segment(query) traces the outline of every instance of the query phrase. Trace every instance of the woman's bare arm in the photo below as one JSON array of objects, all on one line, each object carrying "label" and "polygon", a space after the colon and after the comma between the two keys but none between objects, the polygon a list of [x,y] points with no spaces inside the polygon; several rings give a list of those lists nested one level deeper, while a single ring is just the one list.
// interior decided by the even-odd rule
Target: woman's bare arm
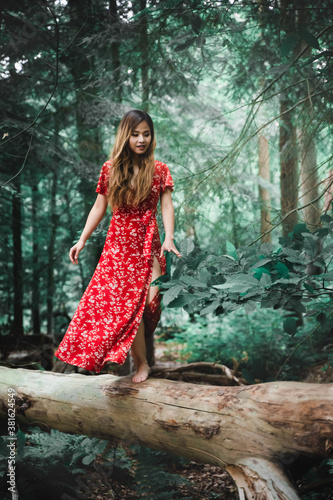
[{"label": "woman's bare arm", "polygon": [[171,189],[166,188],[161,196],[161,209],[164,227],[165,229],[165,239],[163,244],[161,248],[160,257],[162,257],[164,251],[171,251],[175,253],[178,257],[182,257],[173,243],[174,237],[174,209],[171,194]]},{"label": "woman's bare arm", "polygon": [[74,264],[78,264],[78,256],[80,252],[84,247],[86,242],[92,233],[96,228],[103,218],[105,214],[107,207],[107,200],[105,195],[98,194],[95,202],[87,218],[86,223],[79,240],[70,250],[69,255],[70,260]]}]

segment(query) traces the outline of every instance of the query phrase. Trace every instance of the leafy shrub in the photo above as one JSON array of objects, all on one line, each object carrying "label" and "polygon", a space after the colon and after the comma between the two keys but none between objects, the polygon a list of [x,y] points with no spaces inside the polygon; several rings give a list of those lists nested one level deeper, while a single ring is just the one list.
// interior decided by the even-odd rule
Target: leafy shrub
[{"label": "leafy shrub", "polygon": [[301,376],[302,370],[330,357],[330,350],[321,351],[322,336],[318,334],[314,339],[311,334],[316,323],[315,318],[307,317],[303,327],[298,329],[297,334],[292,336],[284,331],[281,311],[272,309],[264,309],[248,313],[241,308],[225,316],[200,315],[196,314],[179,325],[181,331],[173,333],[171,338],[165,342],[171,345],[175,342],[181,346],[179,351],[180,356],[190,362],[206,361],[224,364],[232,368],[234,359],[239,364],[244,378],[249,382],[275,380],[277,374],[289,355],[290,361],[280,374],[279,378],[288,377],[289,380],[298,380]]},{"label": "leafy shrub", "polygon": [[[168,472],[167,468],[172,465],[173,470],[178,465],[187,463],[185,459],[168,454],[133,445],[126,451],[119,443],[115,445],[105,440],[78,435],[72,435],[53,430],[49,433],[40,431],[39,427],[31,427],[28,434],[19,430],[16,435],[17,439],[16,462],[17,467],[16,472],[17,487],[22,500],[36,500],[48,498],[48,500],[74,500],[80,498],[89,498],[96,493],[97,481],[90,487],[90,478],[95,469],[103,484],[111,492],[115,482],[121,483],[136,490],[137,498],[141,498],[157,500],[184,498],[178,495],[178,487],[189,484],[187,480],[176,474]],[[2,482],[0,490],[3,500],[12,499],[7,490],[6,477],[7,437],[0,437],[0,476]],[[90,476],[86,475],[90,471]]]},{"label": "leafy shrub", "polygon": [[[107,476],[111,476],[113,471],[113,463],[107,462],[113,460],[114,450],[107,447],[108,441],[77,435],[66,434],[52,429],[49,433],[40,431],[39,427],[31,427],[28,434],[19,430],[16,434],[17,439],[16,462],[16,476],[17,486],[22,500],[35,500],[47,498],[50,500],[62,498],[59,492],[63,492],[64,498],[76,498],[75,494],[82,482],[78,481],[75,477],[86,473],[98,455],[103,454],[104,460],[109,467]],[[131,467],[132,463],[123,450],[119,450],[118,456],[122,454],[121,466],[128,471]],[[7,437],[0,437],[0,452],[3,459],[7,456],[6,445]],[[6,460],[2,461],[0,471],[0,476],[5,477],[6,473]]]},{"label": "leafy shrub", "polygon": [[333,227],[333,218],[324,214],[320,219],[328,226],[311,233],[304,224],[297,224],[288,238],[279,238],[280,246],[274,249],[272,244],[267,243],[254,247],[243,247],[237,251],[231,243],[227,241],[227,255],[215,255],[200,251],[191,239],[184,240],[179,247],[183,258],[178,260],[172,274],[169,263],[167,273],[153,283],[159,284],[163,297],[163,307],[174,308],[182,308],[191,315],[197,314],[204,315],[213,313],[217,316],[225,315],[242,307],[249,313],[260,307],[264,309],[268,308],[279,309],[286,313],[283,325],[285,332],[293,336],[301,324],[304,316],[315,316],[322,328],[328,328],[330,323],[329,319],[333,312],[333,290],[329,283],[333,280],[332,259],[333,243],[332,239]]}]

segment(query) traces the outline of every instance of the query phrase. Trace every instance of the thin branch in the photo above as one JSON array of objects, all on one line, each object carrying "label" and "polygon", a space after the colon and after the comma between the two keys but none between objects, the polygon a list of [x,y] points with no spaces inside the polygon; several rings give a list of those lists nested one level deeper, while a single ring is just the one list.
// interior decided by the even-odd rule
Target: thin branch
[{"label": "thin branch", "polygon": [[[189,177],[185,177],[179,181],[183,181],[206,172],[210,172],[195,185],[193,189],[184,200],[179,207],[179,208],[186,203],[188,199],[192,196],[193,191],[195,190],[211,176],[216,170],[220,166],[228,159],[234,158],[239,153],[241,149],[247,143],[266,127],[284,115],[292,111],[300,105],[310,98],[307,96],[283,112],[277,115],[267,122],[258,128],[251,134],[246,139],[241,145],[240,143],[242,138],[249,127],[261,105],[258,106],[255,113],[251,118],[252,110],[251,110],[248,118],[242,130],[231,151],[225,155],[222,159],[213,165]],[[333,86],[328,89],[325,89],[314,94],[312,94],[312,98],[322,94],[331,90],[333,90]],[[282,221],[295,210],[299,210],[316,201],[315,199],[312,202],[304,206],[299,209],[295,209],[286,215],[277,225],[281,224]],[[256,240],[249,244],[250,245],[257,241],[264,235],[260,235]],[[267,234],[277,226],[274,226],[264,234]],[[254,108],[257,103],[253,102],[252,105]],[[326,189],[325,192],[330,187],[331,183]],[[318,199],[320,199],[323,193]]]},{"label": "thin branch", "polygon": [[[300,59],[307,50],[310,45],[306,44],[305,46],[290,64],[289,68],[284,71],[273,80],[255,99],[255,101],[256,101],[270,88],[284,75],[285,75],[290,68]],[[316,38],[319,39],[324,33],[332,28],[333,28],[333,24],[325,28],[320,32]]]},{"label": "thin branch", "polygon": [[31,137],[29,143],[28,149],[24,158],[23,164],[22,165],[18,172],[12,177],[8,180],[3,183],[2,186],[2,187],[6,185],[12,181],[14,179],[21,173],[25,166],[28,156],[30,152],[33,136],[33,134],[31,134]]},{"label": "thin branch", "polygon": [[331,182],[330,182],[322,193],[314,199],[308,203],[300,207],[298,207],[290,211],[277,223],[273,225],[270,229],[263,233],[257,238],[246,246],[250,246],[255,243],[264,236],[272,231],[278,226],[287,218],[292,214],[306,208],[306,207],[315,203],[324,196],[325,192],[331,187],[333,183],[333,178]]},{"label": "thin branch", "polygon": [[44,111],[45,111],[54,95],[58,85],[59,67],[59,28],[57,20],[55,15],[52,9],[47,5],[45,6],[50,10],[55,23],[56,31],[56,64],[55,71],[56,71],[54,87],[46,103],[42,109],[35,118],[30,124],[30,125],[5,141],[0,144],[2,146],[24,133],[34,126]]}]

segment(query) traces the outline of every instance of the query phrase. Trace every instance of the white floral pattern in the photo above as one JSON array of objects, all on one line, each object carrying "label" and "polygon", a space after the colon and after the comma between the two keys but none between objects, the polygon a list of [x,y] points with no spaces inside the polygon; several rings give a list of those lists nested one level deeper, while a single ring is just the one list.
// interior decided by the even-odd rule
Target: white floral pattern
[{"label": "white floral pattern", "polygon": [[[154,254],[160,263],[162,274],[166,271],[165,257],[159,258],[161,245],[156,218],[157,205],[161,194],[167,187],[173,190],[174,185],[168,166],[159,161],[155,161],[155,171],[150,195],[137,207],[122,207],[114,211],[107,234],[103,250],[92,279],[83,295],[66,333],[55,354],[60,359],[70,364],[82,367],[99,373],[107,361],[123,364],[137,332],[140,322],[143,316],[147,336],[152,335],[160,318],[160,293],[156,294],[151,302],[145,307],[146,298],[151,280]],[[107,195],[108,176],[111,164],[108,160],[103,165],[95,192]]]}]

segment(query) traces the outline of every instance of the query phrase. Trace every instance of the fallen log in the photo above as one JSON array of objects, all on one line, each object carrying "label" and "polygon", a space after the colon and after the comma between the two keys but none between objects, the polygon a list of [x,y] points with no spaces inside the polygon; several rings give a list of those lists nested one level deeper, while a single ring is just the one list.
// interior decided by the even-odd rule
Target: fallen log
[{"label": "fallen log", "polygon": [[76,374],[64,374],[0,367],[0,419],[7,418],[8,388],[16,390],[16,419],[20,426],[31,423],[67,432],[105,439],[115,438],[174,453],[195,461],[218,465],[230,473],[238,488],[240,499],[281,500],[299,500],[298,493],[284,470],[284,466],[301,456],[322,458],[332,456],[333,446],[333,384],[322,385],[291,382],[275,382],[250,386],[216,387],[155,379],[150,379],[140,384],[134,384],[129,377],[117,377],[110,375],[88,376]]}]

